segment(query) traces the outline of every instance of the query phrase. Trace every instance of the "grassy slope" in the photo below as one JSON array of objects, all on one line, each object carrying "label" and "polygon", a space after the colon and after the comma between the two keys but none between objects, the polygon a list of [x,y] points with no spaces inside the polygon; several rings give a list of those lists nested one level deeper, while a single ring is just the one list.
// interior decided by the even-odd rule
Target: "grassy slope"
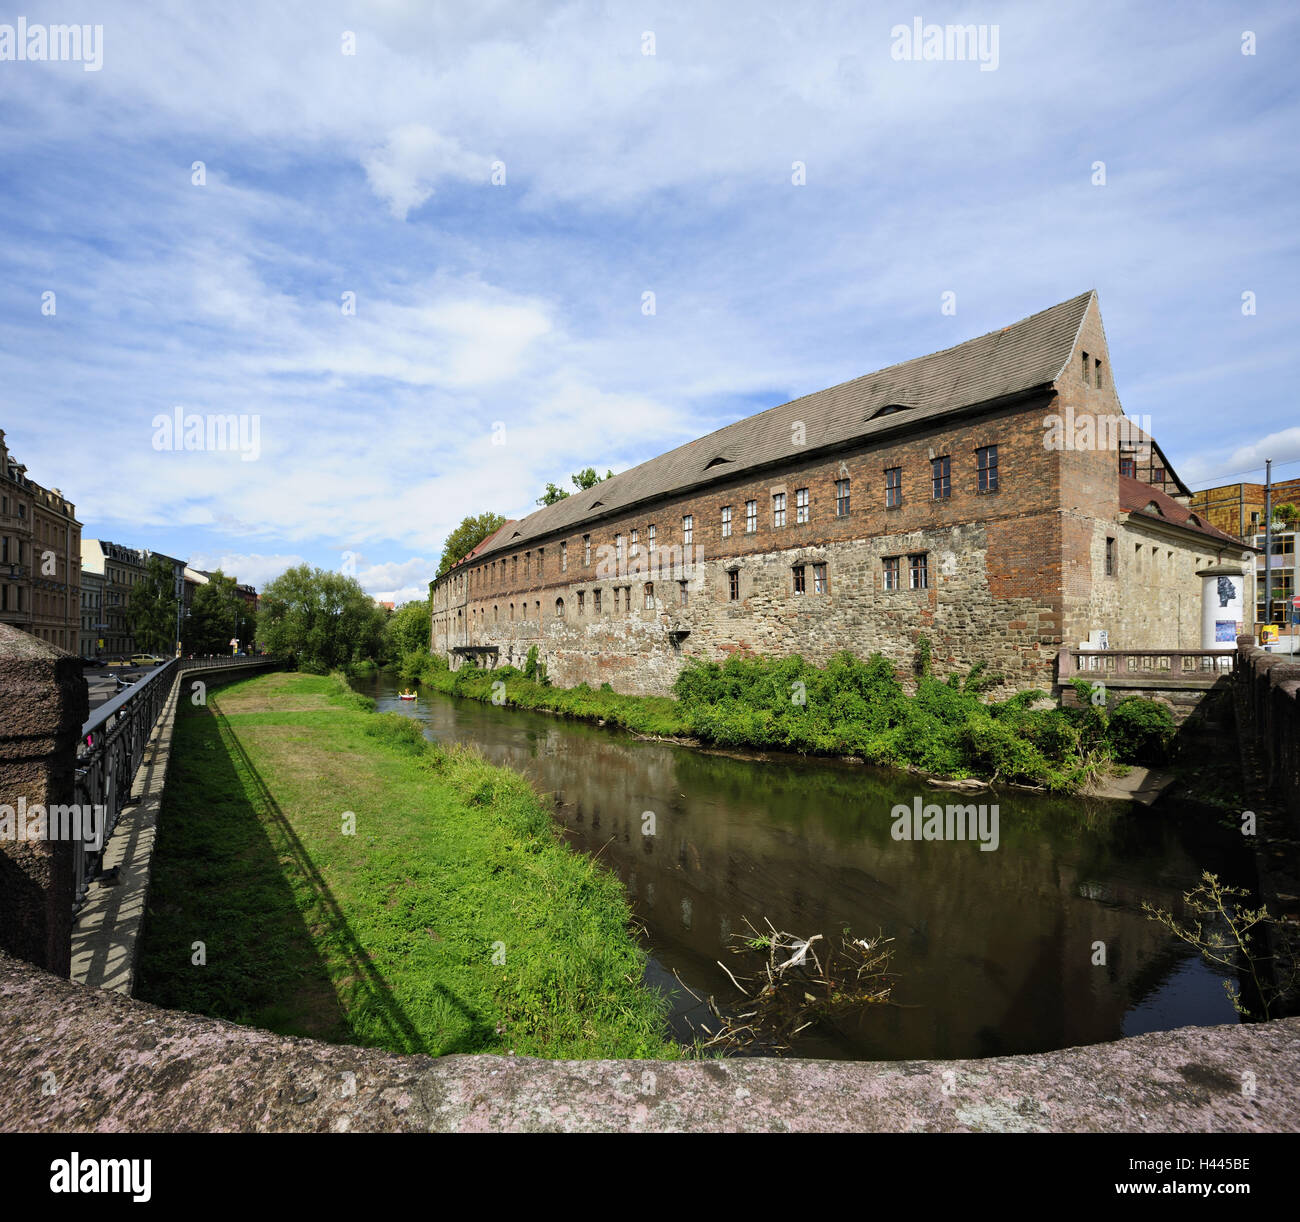
[{"label": "grassy slope", "polygon": [[[332,678],[277,673],[250,679],[217,692],[212,710],[180,706],[162,816],[138,993],[147,1000],[298,1034],[434,1054],[479,1051],[574,1057],[674,1055],[664,1039],[660,998],[640,985],[643,958],[628,930],[629,905],[616,879],[562,844],[536,794],[522,778],[461,749],[445,752],[424,742],[414,722],[375,714]],[[191,966],[191,944],[206,942],[207,966]],[[356,813],[356,835],[341,834],[345,811]],[[496,943],[504,944],[504,964],[492,963]]]}]

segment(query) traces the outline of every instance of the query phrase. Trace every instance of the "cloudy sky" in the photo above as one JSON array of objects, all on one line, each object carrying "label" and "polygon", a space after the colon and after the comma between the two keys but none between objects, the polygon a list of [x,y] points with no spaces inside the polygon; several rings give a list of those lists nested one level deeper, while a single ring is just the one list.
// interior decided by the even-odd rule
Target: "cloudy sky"
[{"label": "cloudy sky", "polygon": [[[175,5],[65,1],[21,6],[0,23],[102,25],[101,65],[7,59],[0,28],[0,350],[4,364],[0,428],[33,477],[74,499],[86,534],[184,556],[260,585],[295,561],[353,569],[372,594],[421,596],[449,531],[468,513],[526,514],[544,485],[588,465],[619,470],[753,411],[999,327],[1091,287],[1099,291],[1119,393],[1129,413],[1146,415],[1185,480],[1250,477],[1271,456],[1280,476],[1300,476],[1300,411],[1297,407],[1297,63],[1300,14],[1293,3],[766,4],[407,2]],[[894,59],[892,27],[922,21],[996,26],[997,63]],[[247,452],[157,448],[157,416],[242,415]]]}]

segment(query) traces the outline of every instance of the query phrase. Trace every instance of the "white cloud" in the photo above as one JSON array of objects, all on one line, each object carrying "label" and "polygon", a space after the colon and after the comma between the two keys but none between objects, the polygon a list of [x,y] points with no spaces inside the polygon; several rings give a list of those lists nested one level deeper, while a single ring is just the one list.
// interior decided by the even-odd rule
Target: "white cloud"
[{"label": "white cloud", "polygon": [[1266,460],[1272,460],[1276,479],[1292,477],[1276,473],[1279,467],[1300,460],[1300,425],[1271,433],[1258,440],[1236,448],[1226,457],[1222,451],[1198,454],[1186,464],[1182,477],[1195,483],[1206,483],[1221,477],[1223,483],[1250,482],[1263,482]]},{"label": "white cloud", "polygon": [[240,583],[253,585],[260,591],[272,580],[289,568],[304,563],[303,557],[296,555],[265,555],[253,553],[224,553],[220,554],[196,553],[188,558],[189,568],[209,572],[220,570],[227,576],[236,578]]},{"label": "white cloud", "polygon": [[391,132],[383,145],[365,154],[362,160],[370,185],[377,195],[388,203],[391,212],[398,220],[405,220],[410,210],[424,203],[433,193],[438,182],[444,178],[488,182],[490,167],[488,159],[468,153],[455,138],[442,135],[424,124],[412,123],[403,125]]}]

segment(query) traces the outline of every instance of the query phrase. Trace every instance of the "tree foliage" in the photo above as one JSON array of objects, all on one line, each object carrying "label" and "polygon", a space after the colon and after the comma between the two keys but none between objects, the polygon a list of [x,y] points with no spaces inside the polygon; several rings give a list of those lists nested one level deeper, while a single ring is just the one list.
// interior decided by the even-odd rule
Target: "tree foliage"
[{"label": "tree foliage", "polygon": [[238,592],[236,580],[218,570],[211,574],[207,583],[199,586],[194,595],[189,614],[182,628],[182,648],[184,652],[198,654],[217,654],[230,652],[230,639],[237,639],[242,649],[252,644],[255,628],[254,616]]},{"label": "tree foliage", "polygon": [[379,655],[386,616],[354,578],[303,564],[289,569],[264,588],[258,622],[257,639],[268,652],[296,661],[300,668],[326,671]]},{"label": "tree foliage", "polygon": [[[593,467],[589,467],[581,471],[571,475],[571,480],[577,490],[581,491],[593,487],[597,484],[612,477],[612,470],[607,470],[606,475],[601,478]],[[548,481],[544,495],[535,502],[542,506],[548,506],[568,497],[571,493]]]},{"label": "tree foliage", "polygon": [[128,599],[127,618],[138,650],[159,654],[171,654],[175,650],[178,602],[175,591],[175,571],[171,563],[156,555],[151,555],[148,560],[144,579],[133,588]]},{"label": "tree foliage", "polygon": [[409,602],[394,611],[387,621],[384,631],[385,658],[396,660],[412,653],[429,653],[431,629],[431,601],[427,598],[419,601]]},{"label": "tree foliage", "polygon": [[491,512],[487,512],[474,516],[467,516],[447,538],[438,569],[438,576],[441,576],[485,539],[505,523],[504,516]]}]

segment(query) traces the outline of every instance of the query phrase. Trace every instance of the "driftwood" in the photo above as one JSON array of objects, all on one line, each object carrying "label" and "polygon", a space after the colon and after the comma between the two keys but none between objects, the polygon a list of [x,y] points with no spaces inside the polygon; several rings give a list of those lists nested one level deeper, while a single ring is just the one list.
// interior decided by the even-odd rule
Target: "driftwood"
[{"label": "driftwood", "polygon": [[711,996],[707,1003],[720,1028],[701,1044],[702,1049],[733,1053],[779,1055],[790,1050],[795,1036],[820,1021],[842,1018],[871,1005],[888,1003],[892,987],[887,969],[893,952],[887,947],[892,940],[879,935],[870,939],[842,937],[838,948],[818,933],[804,938],[776,929],[768,920],[762,932],[746,920],[749,933],[733,935],[732,953],[744,960],[744,970],[735,971],[718,961],[744,1000],[725,1012]]}]

